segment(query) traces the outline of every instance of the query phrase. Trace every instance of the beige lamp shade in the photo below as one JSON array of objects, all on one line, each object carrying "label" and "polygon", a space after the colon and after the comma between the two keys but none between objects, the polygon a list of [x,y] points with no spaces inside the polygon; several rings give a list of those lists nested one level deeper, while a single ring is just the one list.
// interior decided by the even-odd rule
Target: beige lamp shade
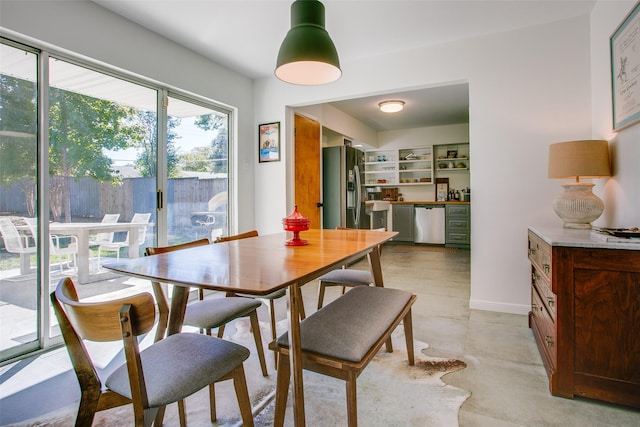
[{"label": "beige lamp shade", "polygon": [[609,156],[608,140],[581,140],[575,141],[561,142],[550,145],[549,151],[548,178],[575,178],[578,182],[580,177],[585,178],[594,178],[607,177],[611,175]]},{"label": "beige lamp shade", "polygon": [[582,229],[591,229],[591,223],[600,217],[604,208],[603,201],[591,191],[595,184],[588,182],[580,182],[580,178],[594,178],[607,177],[611,175],[608,145],[607,140],[582,140],[557,143],[550,145],[549,154],[548,174],[549,178],[575,178],[575,182],[561,184],[565,191],[554,200],[553,207],[556,214],[563,220],[565,228]]}]

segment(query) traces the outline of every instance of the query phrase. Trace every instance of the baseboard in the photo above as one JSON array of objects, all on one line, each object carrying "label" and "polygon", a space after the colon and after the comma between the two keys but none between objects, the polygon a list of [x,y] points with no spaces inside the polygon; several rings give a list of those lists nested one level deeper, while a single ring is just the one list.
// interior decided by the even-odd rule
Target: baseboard
[{"label": "baseboard", "polygon": [[506,313],[513,314],[528,315],[531,309],[531,305],[510,304],[491,301],[475,300],[470,300],[469,305],[471,309]]}]

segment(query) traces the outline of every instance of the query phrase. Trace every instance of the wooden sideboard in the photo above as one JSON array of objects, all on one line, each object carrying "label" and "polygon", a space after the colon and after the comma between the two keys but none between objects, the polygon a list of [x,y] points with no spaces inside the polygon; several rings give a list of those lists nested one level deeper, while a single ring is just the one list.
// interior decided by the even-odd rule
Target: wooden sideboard
[{"label": "wooden sideboard", "polygon": [[529,323],[548,375],[550,392],[554,395],[570,398],[579,396],[632,406],[640,408],[640,243],[609,243],[590,239],[590,230],[543,230],[528,228],[528,249],[531,266],[531,308]]}]

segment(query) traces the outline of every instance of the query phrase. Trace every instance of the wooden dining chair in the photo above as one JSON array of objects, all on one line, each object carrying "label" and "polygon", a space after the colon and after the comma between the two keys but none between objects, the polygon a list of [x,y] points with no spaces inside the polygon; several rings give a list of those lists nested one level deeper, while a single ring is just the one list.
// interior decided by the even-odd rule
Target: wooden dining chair
[{"label": "wooden dining chair", "polygon": [[[272,342],[277,336],[275,310],[275,300],[280,298],[286,296],[286,290],[282,289],[263,296],[252,296],[253,298],[264,301],[268,309],[270,318]],[[257,230],[250,230],[250,231],[228,236],[220,236],[215,239],[214,243],[218,243],[254,237],[258,237],[259,234]],[[296,297],[299,302],[301,320],[305,318],[304,306],[302,302],[302,297],[300,289],[296,287]],[[274,362],[277,370],[277,353],[275,353]]]},{"label": "wooden dining chair", "polygon": [[[369,286],[374,284],[374,279],[370,270],[362,270],[351,268],[344,264],[340,269],[333,270],[319,277],[318,280],[319,284],[317,310],[321,309],[323,305],[326,287],[341,286],[341,294],[344,294],[347,287]],[[379,254],[381,255],[382,247],[380,244],[377,248]],[[385,228],[378,228],[371,231],[385,231]],[[337,227],[338,230],[347,230],[347,228],[341,227]]]},{"label": "wooden dining chair", "polygon": [[[153,328],[156,316],[154,297],[147,292],[113,300],[96,302],[80,302],[73,280],[64,277],[50,297],[64,340],[81,388],[81,398],[76,420],[76,427],[91,425],[96,412],[131,403],[133,404],[135,426],[150,426],[159,410],[168,404],[186,398],[209,384],[228,379],[233,381],[244,426],[254,426],[243,364],[249,356],[249,350],[237,344],[205,335],[190,333],[179,333],[155,342],[140,352],[138,340]],[[82,340],[105,342],[122,340],[126,361],[111,373],[103,383]]]},{"label": "wooden dining chair", "polygon": [[[249,317],[250,323],[263,376],[268,375],[257,313],[257,309],[262,303],[251,298],[229,296],[222,298],[204,298],[203,293],[201,298],[194,302],[187,305],[183,325],[196,327],[210,337],[212,329],[218,328],[218,339],[223,337],[225,325],[233,320],[244,317]],[[169,313],[169,305],[161,283],[152,281],[152,287],[157,300],[160,320],[156,333],[156,339],[163,335],[167,328]],[[146,247],[145,255],[155,255],[198,246],[211,244],[207,238],[165,247]],[[211,420],[217,419],[215,412],[215,388],[213,383],[209,385]],[[185,417],[184,401],[178,401],[180,418]]]}]

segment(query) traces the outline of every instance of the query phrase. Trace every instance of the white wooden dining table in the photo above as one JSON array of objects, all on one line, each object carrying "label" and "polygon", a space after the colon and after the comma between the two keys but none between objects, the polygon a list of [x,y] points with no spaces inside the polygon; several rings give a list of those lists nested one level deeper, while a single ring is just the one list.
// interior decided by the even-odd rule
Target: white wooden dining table
[{"label": "white wooden dining table", "polygon": [[280,233],[202,246],[108,264],[104,268],[129,276],[173,284],[169,322],[167,333],[172,334],[181,330],[190,287],[261,296],[286,288],[287,294],[291,370],[293,378],[294,420],[296,426],[305,426],[304,397],[301,350],[300,346],[299,301],[295,296],[297,288],[346,263],[368,256],[375,284],[382,287],[383,281],[379,255],[378,246],[394,237],[398,233],[348,229],[350,230],[310,230],[300,233],[300,237],[309,243],[304,246],[286,246],[285,242],[292,237],[291,233]]}]

